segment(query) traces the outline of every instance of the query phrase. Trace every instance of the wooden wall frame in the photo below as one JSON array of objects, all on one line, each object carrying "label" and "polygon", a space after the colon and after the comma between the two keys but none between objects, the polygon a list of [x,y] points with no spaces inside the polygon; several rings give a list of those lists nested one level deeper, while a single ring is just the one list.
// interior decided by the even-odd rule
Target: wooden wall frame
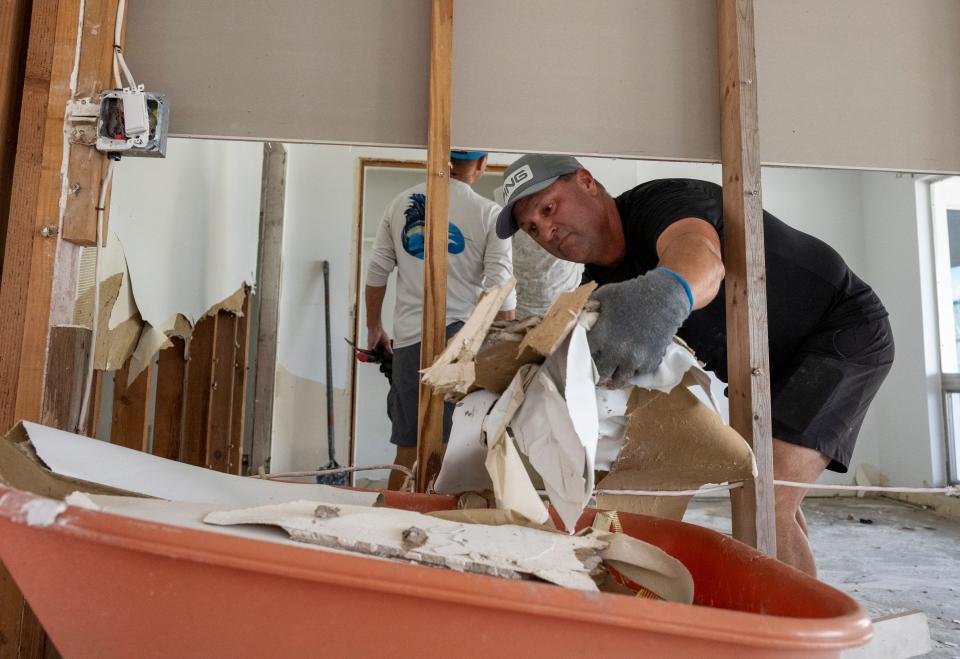
[{"label": "wooden wall frame", "polygon": [[766,304],[765,264],[759,149],[753,0],[717,0],[720,79],[725,267],[730,423],[751,445],[756,457],[758,476],[731,493],[734,536],[770,555],[776,556],[776,533],[774,509],[772,434]]}]

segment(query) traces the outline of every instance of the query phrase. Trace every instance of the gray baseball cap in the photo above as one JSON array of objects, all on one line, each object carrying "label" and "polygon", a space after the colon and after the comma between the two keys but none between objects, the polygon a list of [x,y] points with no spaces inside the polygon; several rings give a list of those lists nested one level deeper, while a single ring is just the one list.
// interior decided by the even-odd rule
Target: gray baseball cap
[{"label": "gray baseball cap", "polygon": [[563,155],[529,154],[520,158],[508,167],[504,173],[503,185],[504,205],[497,219],[496,229],[498,237],[502,239],[508,238],[518,231],[519,227],[513,216],[513,207],[518,200],[544,190],[557,181],[560,176],[574,172],[583,167],[575,157]]}]

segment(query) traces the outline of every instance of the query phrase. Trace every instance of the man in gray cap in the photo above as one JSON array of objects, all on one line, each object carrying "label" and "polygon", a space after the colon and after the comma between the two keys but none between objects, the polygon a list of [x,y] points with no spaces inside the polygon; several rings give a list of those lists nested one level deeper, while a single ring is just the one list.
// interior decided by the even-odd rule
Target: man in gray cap
[{"label": "man in gray cap", "polygon": [[[588,337],[601,382],[617,386],[657,368],[675,333],[685,340],[719,380],[727,381],[726,325],[724,292],[722,188],[714,183],[689,179],[652,180],[613,198],[574,157],[536,154],[521,157],[504,173],[504,207],[497,220],[497,234],[503,239],[522,229],[553,256],[586,264],[586,274],[600,285],[593,297],[601,303],[599,317]],[[845,473],[866,411],[892,364],[894,345],[886,310],[871,288],[854,274],[835,250],[816,238],[792,228],[764,210],[765,240],[775,479],[813,483],[826,468]],[[806,489],[775,488],[778,558],[812,575],[816,570],[800,505]]]}]

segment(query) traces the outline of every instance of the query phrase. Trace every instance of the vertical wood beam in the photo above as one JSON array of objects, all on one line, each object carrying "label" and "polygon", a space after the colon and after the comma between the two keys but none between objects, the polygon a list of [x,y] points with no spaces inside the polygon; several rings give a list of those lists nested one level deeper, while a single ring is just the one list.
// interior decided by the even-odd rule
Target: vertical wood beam
[{"label": "vertical wood beam", "polygon": [[250,472],[256,474],[261,467],[268,472],[272,437],[274,393],[276,376],[277,344],[281,285],[283,232],[287,152],[282,144],[269,142],[264,145],[257,283],[257,354],[254,369],[254,387],[252,443],[249,464]]},{"label": "vertical wood beam", "polygon": [[236,347],[234,363],[233,394],[230,446],[228,457],[227,471],[233,474],[240,475],[242,471],[245,433],[245,421],[249,364],[248,356],[251,319],[251,292],[247,289],[242,308],[242,315],[237,318],[236,337]]},{"label": "vertical wood beam", "polygon": [[[445,347],[449,181],[453,15],[453,0],[432,0],[429,100],[424,281],[420,368],[428,368]],[[416,484],[417,492],[425,492],[439,473],[444,449],[442,441],[443,397],[421,383],[419,389],[418,424],[418,466]]]},{"label": "vertical wood beam", "polygon": [[[66,198],[61,233],[63,239],[80,245],[91,246],[96,242],[97,207],[101,182],[107,171],[107,157],[92,146],[81,144],[72,144],[70,148],[67,185],[69,192]],[[77,78],[76,98],[95,97],[104,89],[113,88],[112,71],[114,34],[118,0],[84,0],[84,19],[82,31],[82,41]]]},{"label": "vertical wood beam", "polygon": [[158,367],[152,450],[153,454],[170,460],[180,460],[183,422],[184,398],[186,383],[185,340],[178,337],[171,337],[172,346],[160,351],[158,357]]},{"label": "vertical wood beam", "polygon": [[209,391],[210,400],[207,423],[204,467],[223,472],[229,471],[230,445],[232,434],[235,364],[237,348],[237,316],[229,312],[220,310],[214,318],[215,323],[212,373],[213,377]]},{"label": "vertical wood beam", "polygon": [[131,383],[127,384],[130,365],[129,358],[125,365],[115,373],[112,415],[111,443],[141,451],[146,451],[148,447],[148,414],[151,391],[151,384],[153,364],[148,365]]},{"label": "vertical wood beam", "polygon": [[206,438],[210,399],[210,392],[213,380],[213,368],[215,325],[215,317],[207,316],[196,323],[187,348],[187,369],[181,457],[182,462],[198,466],[203,466],[206,453]]},{"label": "vertical wood beam", "polygon": [[[20,417],[39,422],[41,415],[51,294],[57,240],[38,235],[42,225],[59,225],[60,171],[63,160],[63,124],[65,104],[70,95],[70,75],[76,55],[80,0],[39,0],[35,2],[5,2],[0,8],[0,124],[0,245],[2,249],[0,289],[0,383],[0,432],[6,432]],[[0,657],[42,657],[47,640],[40,625],[5,569],[0,576]]]},{"label": "vertical wood beam", "polygon": [[70,81],[75,61],[81,0],[43,0],[33,3],[21,106],[19,131],[4,257],[4,274],[0,287],[0,351],[5,357],[0,363],[0,428],[7,429],[20,419],[40,421],[43,381],[45,373],[54,266],[58,240],[56,234],[41,235],[44,225],[59,229],[65,106],[71,94]]},{"label": "vertical wood beam", "polygon": [[86,382],[88,360],[91,358],[92,334],[90,328],[79,326],[58,326],[51,329],[48,360],[53,367],[48,369],[44,389],[44,399],[41,420],[42,424],[73,432],[76,428],[79,420],[81,403]]},{"label": "vertical wood beam", "polygon": [[767,325],[766,285],[759,150],[753,0],[717,0],[720,78],[721,126],[725,267],[730,423],[753,447],[759,473],[756,479],[731,492],[734,536],[770,555],[776,555],[773,477],[771,413]]},{"label": "vertical wood beam", "polygon": [[26,0],[6,0],[0,4],[0,273],[3,268],[3,251],[6,233],[18,131],[24,70],[31,3]]}]

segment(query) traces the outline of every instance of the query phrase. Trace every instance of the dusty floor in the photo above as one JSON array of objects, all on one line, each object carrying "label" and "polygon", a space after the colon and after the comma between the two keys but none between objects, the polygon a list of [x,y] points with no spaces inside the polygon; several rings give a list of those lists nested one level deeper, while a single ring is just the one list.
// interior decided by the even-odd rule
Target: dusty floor
[{"label": "dusty floor", "polygon": [[[913,506],[886,499],[808,498],[803,505],[821,579],[858,599],[874,617],[911,610],[924,610],[928,619],[934,650],[926,656],[941,659],[960,658],[960,523]],[[698,524],[730,533],[729,501],[721,499],[699,499],[692,502],[684,521]]]}]

